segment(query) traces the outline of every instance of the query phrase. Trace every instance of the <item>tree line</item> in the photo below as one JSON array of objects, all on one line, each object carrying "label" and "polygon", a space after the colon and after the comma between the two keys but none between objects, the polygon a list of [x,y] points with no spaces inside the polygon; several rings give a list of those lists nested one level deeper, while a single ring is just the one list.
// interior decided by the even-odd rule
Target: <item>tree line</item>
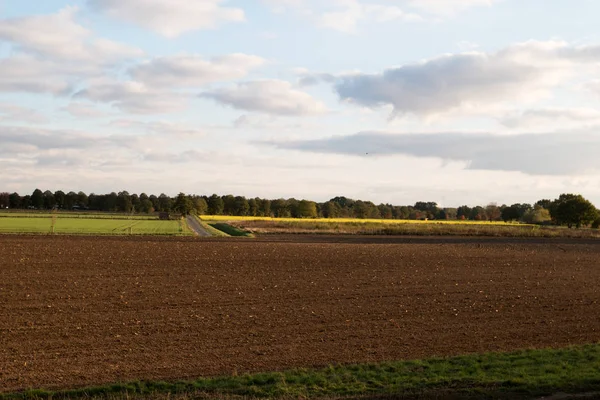
[{"label": "tree line", "polygon": [[173,198],[163,193],[159,195],[134,194],[124,191],[105,194],[87,194],[83,192],[43,191],[37,188],[32,194],[22,195],[15,193],[0,192],[0,208],[48,210],[54,209],[67,210],[90,210],[110,212],[138,213],[175,212],[187,215],[193,213],[197,214],[305,218],[337,218],[431,220],[462,220],[520,222],[534,224],[553,224],[571,227],[591,226],[597,228],[600,224],[600,213],[593,204],[580,195],[574,194],[562,194],[556,200],[542,199],[533,204],[498,205],[493,203],[483,206],[440,207],[434,202],[418,202],[413,205],[401,206],[389,204],[380,204],[338,196],[326,202],[315,202],[311,200],[247,198],[243,196],[226,195],[222,196],[215,194],[208,196],[180,194]]}]

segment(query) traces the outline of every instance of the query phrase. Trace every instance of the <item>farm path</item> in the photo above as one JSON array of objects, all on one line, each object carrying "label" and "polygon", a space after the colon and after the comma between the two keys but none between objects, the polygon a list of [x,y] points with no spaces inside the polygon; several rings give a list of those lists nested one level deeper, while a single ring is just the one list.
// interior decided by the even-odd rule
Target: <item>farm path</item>
[{"label": "farm path", "polygon": [[210,237],[212,236],[209,232],[204,229],[195,217],[191,216],[188,215],[186,220],[188,225],[195,233],[197,235],[201,237]]}]

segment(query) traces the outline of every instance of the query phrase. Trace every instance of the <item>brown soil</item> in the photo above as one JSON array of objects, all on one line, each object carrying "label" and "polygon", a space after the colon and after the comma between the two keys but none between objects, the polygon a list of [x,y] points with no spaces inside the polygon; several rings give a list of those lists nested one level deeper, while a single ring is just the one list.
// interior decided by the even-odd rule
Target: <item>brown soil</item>
[{"label": "brown soil", "polygon": [[342,363],[369,362],[537,347],[555,347],[600,341],[600,243],[592,241],[454,238],[298,237],[271,237],[254,240],[234,239],[0,236],[0,392],[31,388],[61,388],[142,379],[177,379]]}]

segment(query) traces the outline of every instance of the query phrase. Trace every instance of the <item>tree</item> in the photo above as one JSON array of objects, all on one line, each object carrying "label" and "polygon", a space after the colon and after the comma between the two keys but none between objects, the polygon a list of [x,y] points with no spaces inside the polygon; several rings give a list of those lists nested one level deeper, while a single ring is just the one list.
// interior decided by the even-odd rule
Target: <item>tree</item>
[{"label": "tree", "polygon": [[118,197],[117,193],[113,192],[109,193],[111,194],[105,195],[103,211],[117,211]]},{"label": "tree", "polygon": [[176,198],[173,205],[173,209],[181,214],[181,215],[186,216],[190,214],[194,208],[194,205],[191,198],[183,193],[180,192]]},{"label": "tree", "polygon": [[132,211],[133,207],[133,203],[130,195],[127,191],[123,191],[118,193],[117,198],[117,209],[122,212],[130,213]]},{"label": "tree", "polygon": [[141,200],[140,205],[140,211],[144,213],[148,213],[149,214],[155,211],[154,208],[152,201],[148,200],[150,199],[148,198]]},{"label": "tree", "polygon": [[478,221],[482,220],[486,220],[487,218],[486,210],[482,207],[481,206],[477,206],[471,209],[470,220],[474,220]]},{"label": "tree", "polygon": [[229,195],[222,196],[223,204],[223,214],[228,215],[235,215],[235,198],[233,195],[229,194]]},{"label": "tree", "polygon": [[63,209],[65,205],[66,195],[63,191],[59,190],[54,193],[54,197],[56,205],[58,208]]},{"label": "tree", "polygon": [[386,219],[392,219],[393,217],[393,207],[389,204],[380,204],[378,207],[381,218]]},{"label": "tree", "polygon": [[329,202],[324,203],[322,207],[321,206],[322,212],[322,214],[324,218],[338,218],[340,214],[340,207],[338,203],[331,201],[327,201]]},{"label": "tree", "polygon": [[248,200],[249,208],[248,215],[251,216],[257,216],[259,212],[259,205],[260,199],[256,198],[251,198],[253,199]]},{"label": "tree", "polygon": [[64,205],[66,209],[72,209],[76,204],[77,206],[77,195],[75,192],[71,191],[66,194],[65,198]]},{"label": "tree", "polygon": [[44,208],[47,209],[51,209],[55,207],[56,205],[54,194],[51,191],[47,190],[43,193],[44,204]]},{"label": "tree", "polygon": [[149,201],[150,200],[152,204],[152,208],[156,211],[160,209],[160,206],[159,201],[157,196],[153,194],[152,193],[149,197]]},{"label": "tree", "polygon": [[547,199],[543,199],[538,201],[537,201],[534,206],[537,205],[541,206],[541,207],[546,209],[549,210],[553,202],[552,200]]},{"label": "tree", "polygon": [[39,189],[35,189],[31,196],[31,204],[34,208],[38,209],[42,209],[44,205],[44,203],[43,192]]},{"label": "tree", "polygon": [[208,198],[208,213],[211,215],[219,215],[223,214],[224,208],[224,203],[222,198],[216,194],[214,194]]},{"label": "tree", "polygon": [[206,214],[208,209],[208,205],[206,201],[203,197],[199,196],[196,196],[192,199],[194,211],[197,215],[202,215]]},{"label": "tree", "polygon": [[487,218],[490,222],[499,220],[501,217],[501,211],[499,207],[495,203],[490,203],[486,208],[485,210],[485,214]]},{"label": "tree", "polygon": [[15,209],[22,207],[22,201],[21,197],[18,193],[14,192],[15,193],[10,194],[9,199],[9,207]]},{"label": "tree", "polygon": [[271,202],[271,206],[270,204],[271,211],[274,217],[281,218],[287,218],[291,217],[291,213],[289,209],[288,201],[284,199],[277,199],[272,201]]},{"label": "tree", "polygon": [[298,214],[299,218],[316,218],[317,216],[317,208],[316,203],[311,201],[305,200],[301,200],[298,204]]},{"label": "tree", "polygon": [[598,212],[594,205],[580,195],[570,194],[561,194],[558,199],[553,202],[551,209],[551,213],[554,220],[560,225],[567,225],[570,229],[575,225],[578,229],[583,225],[589,225],[598,218]]},{"label": "tree", "polygon": [[248,200],[244,197],[242,196],[238,196],[234,198],[234,215],[241,216],[246,216],[248,213],[250,208]]},{"label": "tree", "polygon": [[508,222],[518,220],[521,218],[520,209],[519,211],[518,205],[512,205],[509,207],[507,207],[502,210],[501,215],[502,219],[504,222]]},{"label": "tree", "polygon": [[543,224],[548,222],[552,220],[549,210],[544,208],[538,204],[536,204],[533,209],[528,211],[522,218],[523,222],[531,224]]},{"label": "tree", "polygon": [[132,211],[137,212],[139,212],[141,208],[141,201],[140,197],[136,194],[132,194],[131,197],[131,201],[133,209]]},{"label": "tree", "polygon": [[2,209],[9,208],[10,204],[10,194],[7,192],[4,192],[0,193],[0,209]]},{"label": "tree", "polygon": [[462,219],[460,220],[469,219],[471,216],[472,209],[469,207],[465,205],[460,207],[457,210],[457,219]]},{"label": "tree", "polygon": [[77,194],[77,204],[81,207],[87,207],[89,203],[89,199],[87,195],[84,192],[80,191]]},{"label": "tree", "polygon": [[420,219],[424,218],[431,219],[435,218],[435,217],[438,212],[438,206],[436,202],[418,202],[414,204],[414,209],[420,211],[425,214],[422,214]]},{"label": "tree", "polygon": [[167,212],[171,211],[172,207],[172,200],[170,197],[163,193],[161,193],[158,198],[159,210],[163,212]]},{"label": "tree", "polygon": [[263,216],[270,217],[271,215],[271,207],[272,203],[271,200],[266,199],[262,199],[259,205],[259,214]]},{"label": "tree", "polygon": [[444,211],[446,215],[446,219],[452,220],[456,220],[457,218],[457,209],[455,208],[444,208],[443,211]]}]

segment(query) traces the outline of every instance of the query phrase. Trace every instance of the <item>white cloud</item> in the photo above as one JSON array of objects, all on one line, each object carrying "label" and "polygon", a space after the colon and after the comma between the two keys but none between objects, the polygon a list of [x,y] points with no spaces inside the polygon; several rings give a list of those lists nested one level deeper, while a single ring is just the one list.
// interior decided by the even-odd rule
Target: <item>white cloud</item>
[{"label": "white cloud", "polygon": [[328,110],[323,103],[315,99],[307,93],[294,89],[292,85],[288,82],[279,80],[263,80],[240,83],[233,87],[219,89],[203,93],[201,97],[211,98],[219,102],[233,107],[239,109],[250,111],[255,111],[278,115],[311,115],[324,113]]},{"label": "white cloud", "polygon": [[495,53],[472,52],[446,55],[419,63],[402,65],[377,74],[356,73],[340,76],[334,87],[341,100],[367,107],[376,107],[390,105],[394,106],[394,115],[413,114],[430,117],[460,110],[475,110],[479,112],[502,104],[527,103],[549,96],[554,88],[566,81],[578,66],[584,66],[588,63],[600,61],[600,46],[573,47],[563,42],[531,42],[510,46]]},{"label": "white cloud", "polygon": [[171,141],[173,138],[184,139],[196,138],[204,135],[206,131],[205,131],[204,127],[194,126],[187,124],[168,121],[157,121],[147,122],[125,119],[111,121],[110,125],[116,127],[123,129],[130,133],[142,132],[142,133],[166,137]]},{"label": "white cloud", "polygon": [[593,93],[594,93],[600,96],[600,80],[596,80],[589,82],[586,86],[587,89]]},{"label": "white cloud", "polygon": [[0,122],[5,121],[19,121],[26,122],[34,124],[41,124],[46,123],[49,121],[47,117],[41,113],[33,109],[7,103],[0,103]]},{"label": "white cloud", "polygon": [[380,23],[392,21],[418,21],[422,19],[418,14],[406,11],[402,8],[396,5],[384,4],[380,2],[375,3],[361,0],[327,0],[323,1],[307,0],[262,0],[275,12],[279,13],[291,10],[310,19],[318,26],[339,31],[345,33],[353,33],[357,31],[359,24],[372,23]]},{"label": "white cloud", "polygon": [[156,58],[132,68],[130,72],[134,79],[152,86],[186,87],[195,86],[201,86],[207,83],[239,79],[245,77],[251,69],[257,68],[265,63],[264,59],[254,55],[238,54],[231,54],[206,60],[196,55],[185,55],[162,57]]},{"label": "white cloud", "polygon": [[212,29],[226,22],[243,22],[245,18],[243,9],[222,6],[223,0],[172,0],[168,1],[160,0],[88,0],[88,4],[93,8],[100,10],[113,17],[137,24],[169,38],[173,38],[187,32],[204,29]]},{"label": "white cloud", "polygon": [[84,79],[105,74],[106,70],[125,60],[141,56],[143,52],[139,49],[94,36],[90,31],[75,21],[78,8],[68,7],[54,14],[30,16],[0,20],[0,42],[7,42],[10,46],[11,51],[7,57],[0,59],[0,91],[19,92],[50,93],[56,95],[65,95]]},{"label": "white cloud", "polygon": [[434,14],[440,14],[444,15],[453,14],[471,8],[485,6],[489,7],[501,0],[410,0],[409,3],[412,7]]},{"label": "white cloud", "polygon": [[126,81],[124,82],[106,79],[92,81],[88,87],[78,92],[73,96],[76,98],[85,98],[94,101],[108,103],[122,111],[135,114],[162,114],[180,111],[186,108],[187,104],[188,96],[178,93],[166,91],[161,91],[150,88],[142,83],[133,81]]},{"label": "white cloud", "polygon": [[106,116],[107,114],[96,107],[92,105],[87,104],[78,102],[70,102],[67,106],[62,108],[62,110],[67,112],[75,117],[82,118],[98,118]]},{"label": "white cloud", "polygon": [[52,61],[40,60],[28,55],[15,55],[9,58],[0,59],[0,91],[5,92],[18,92],[51,93],[57,95],[70,91],[73,83],[71,78],[65,74],[63,68]]},{"label": "white cloud", "polygon": [[78,11],[77,7],[68,7],[55,14],[45,15],[38,15],[2,20],[0,24],[0,39],[11,43],[19,50],[57,61],[84,61],[96,64],[103,64],[129,58],[137,57],[143,54],[141,50],[105,39],[93,37],[92,32],[76,22],[75,18]]},{"label": "white cloud", "polygon": [[551,129],[557,126],[564,128],[568,126],[578,126],[594,124],[595,125],[600,125],[600,110],[591,108],[575,108],[553,107],[547,107],[545,108],[531,109],[523,111],[510,113],[499,119],[500,123],[509,128],[531,128],[538,129],[547,128]]},{"label": "white cloud", "polygon": [[323,27],[332,29],[347,33],[355,33],[357,26],[360,22],[369,22],[380,23],[394,20],[417,21],[421,19],[417,14],[404,12],[400,7],[375,4],[363,4],[356,0],[349,0],[344,3],[342,7],[322,14],[317,17],[318,24]]}]

